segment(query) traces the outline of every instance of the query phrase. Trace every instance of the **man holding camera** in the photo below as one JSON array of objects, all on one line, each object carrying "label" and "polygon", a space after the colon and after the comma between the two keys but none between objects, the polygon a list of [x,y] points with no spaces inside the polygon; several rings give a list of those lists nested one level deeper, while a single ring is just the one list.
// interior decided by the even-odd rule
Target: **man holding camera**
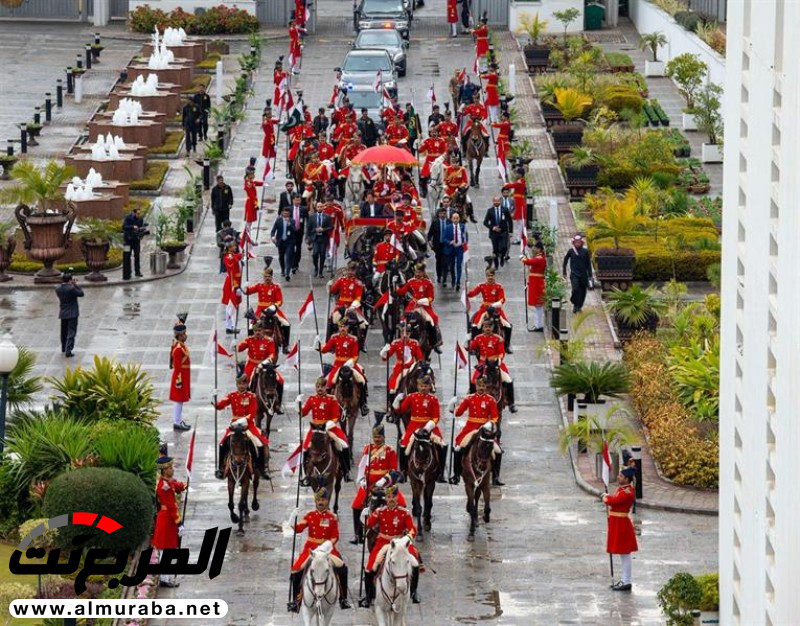
[{"label": "man holding camera", "polygon": [[146,225],[139,213],[139,208],[133,208],[132,212],[125,216],[123,223],[123,280],[131,280],[131,257],[133,256],[134,271],[136,277],[142,277],[140,266],[140,246],[141,238],[147,234]]},{"label": "man holding camera", "polygon": [[61,350],[67,358],[72,357],[78,325],[79,311],[78,298],[84,296],[83,290],[77,284],[70,269],[62,275],[62,283],[56,289],[56,293],[59,300],[59,317],[61,324]]}]

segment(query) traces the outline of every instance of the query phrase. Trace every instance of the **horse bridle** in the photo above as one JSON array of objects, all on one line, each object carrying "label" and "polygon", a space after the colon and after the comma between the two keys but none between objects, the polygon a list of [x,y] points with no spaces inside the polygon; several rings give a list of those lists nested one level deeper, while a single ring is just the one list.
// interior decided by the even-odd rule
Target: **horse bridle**
[{"label": "horse bridle", "polygon": [[242,432],[242,435],[245,441],[245,453],[242,461],[236,461],[232,452],[229,454],[228,459],[231,475],[234,479],[235,483],[235,488],[239,486],[248,468],[250,457],[250,452],[246,436]]},{"label": "horse bridle", "polygon": [[398,588],[397,581],[409,578],[409,573],[402,575],[397,575],[392,571],[390,558],[388,556],[384,561],[383,568],[390,576],[394,585],[394,591],[392,596],[390,597],[383,585],[382,576],[378,576],[379,585],[382,595],[387,602],[392,607],[394,607],[396,601],[400,596],[397,590]]},{"label": "horse bridle", "polygon": [[[332,581],[328,587],[328,582],[332,580],[330,563],[328,572],[324,580],[319,582],[314,579],[313,574],[309,569],[305,577],[310,581],[311,594],[313,597],[312,603],[307,603],[305,593],[303,596],[303,604],[311,609],[316,604],[323,600],[329,605],[333,605],[336,600],[328,601],[327,596],[333,589],[333,583]],[[323,591],[322,595],[317,594],[316,588],[321,585],[323,586]]]},{"label": "horse bridle", "polygon": [[[477,445],[472,456],[479,462],[479,466],[482,470],[479,476],[475,473],[475,465],[470,462],[470,469],[475,479],[474,483],[476,491],[481,486],[489,471],[488,462],[490,455],[484,458],[482,458],[477,454],[480,449],[480,444]],[[494,439],[487,439],[481,434],[478,435],[479,442],[490,443],[494,444]]]},{"label": "horse bridle", "polygon": [[[416,444],[422,445],[426,445],[430,446],[432,442],[428,439],[421,439],[415,437],[415,443],[414,448],[412,451],[412,456],[411,460],[412,464],[415,468],[418,468],[416,462]],[[432,466],[433,460],[433,452],[429,448],[429,456],[428,463],[422,468],[422,472],[421,479],[424,483],[424,477],[428,470]]]}]

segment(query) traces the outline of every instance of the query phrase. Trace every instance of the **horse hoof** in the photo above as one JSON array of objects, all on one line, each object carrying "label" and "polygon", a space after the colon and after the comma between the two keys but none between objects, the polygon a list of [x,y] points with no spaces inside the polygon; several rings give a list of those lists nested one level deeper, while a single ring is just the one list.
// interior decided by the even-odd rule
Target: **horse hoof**
[{"label": "horse hoof", "polygon": [[246,534],[245,533],[244,529],[239,529],[236,531],[236,535],[240,537],[242,537]]},{"label": "horse hoof", "polygon": [[425,522],[424,526],[424,530],[427,532],[430,532],[432,527],[431,523],[429,522]]},{"label": "horse hoof", "polygon": [[468,536],[467,541],[470,542],[474,542],[475,536],[474,538],[474,533],[470,533]]},{"label": "horse hoof", "polygon": [[484,513],[483,519],[485,523],[489,523],[490,521],[490,514],[486,513],[485,515]]},{"label": "horse hoof", "polygon": [[237,515],[233,514],[231,514],[230,517],[232,523],[237,524],[239,523],[239,518]]},{"label": "horse hoof", "polygon": [[253,511],[258,511],[260,507],[260,503],[258,501],[254,500],[252,503],[252,507]]},{"label": "horse hoof", "polygon": [[250,522],[250,518],[249,513],[245,513],[243,517],[243,519],[245,523],[249,523]]}]

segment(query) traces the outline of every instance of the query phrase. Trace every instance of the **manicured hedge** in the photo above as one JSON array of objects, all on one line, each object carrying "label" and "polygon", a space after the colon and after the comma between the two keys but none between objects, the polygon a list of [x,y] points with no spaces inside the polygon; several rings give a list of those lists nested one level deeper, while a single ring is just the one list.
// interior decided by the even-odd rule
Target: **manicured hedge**
[{"label": "manicured hedge", "polygon": [[163,154],[172,155],[176,153],[180,147],[182,141],[185,133],[181,130],[173,130],[168,132],[167,130],[165,142],[163,145],[148,148],[148,154]]},{"label": "manicured hedge", "polygon": [[159,9],[154,9],[147,5],[143,5],[130,12],[129,19],[129,27],[135,32],[152,33],[156,26],[163,31],[166,27],[183,28],[189,35],[237,34],[258,32],[260,26],[257,18],[244,10],[226,7],[222,5],[210,8],[202,15],[196,16],[181,9],[177,8],[168,14]]},{"label": "manicured hedge", "polygon": [[165,161],[150,161],[147,166],[145,172],[145,177],[140,180],[130,182],[130,191],[155,191],[159,189],[169,169],[169,163]]}]

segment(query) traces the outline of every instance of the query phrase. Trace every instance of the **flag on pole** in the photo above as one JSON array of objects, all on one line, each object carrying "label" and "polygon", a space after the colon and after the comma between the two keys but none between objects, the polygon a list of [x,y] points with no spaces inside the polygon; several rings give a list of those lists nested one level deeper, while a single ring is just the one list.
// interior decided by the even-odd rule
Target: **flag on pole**
[{"label": "flag on pole", "polygon": [[456,365],[458,370],[465,369],[468,364],[468,360],[467,356],[462,347],[457,340],[455,347],[454,361]]},{"label": "flag on pole", "polygon": [[476,54],[475,59],[473,65],[473,73],[478,74],[479,74],[479,58]]},{"label": "flag on pole", "polygon": [[432,82],[426,96],[427,100],[429,100],[432,104],[436,104],[437,100],[434,88],[434,83]]},{"label": "flag on pole", "polygon": [[195,442],[196,428],[192,433],[189,444],[185,465],[188,479],[192,479],[191,478],[194,454]]},{"label": "flag on pole", "polygon": [[381,89],[383,82],[382,74],[382,70],[378,70],[376,74],[376,76],[375,80],[373,84],[374,91],[379,92]]},{"label": "flag on pole", "polygon": [[528,241],[527,232],[523,222],[522,227],[521,225],[520,240],[521,254],[523,255],[525,254]]},{"label": "flag on pole", "polygon": [[496,144],[497,162],[498,171],[501,179],[506,184],[508,172],[506,156],[506,146],[504,141],[501,141]]},{"label": "flag on pole", "polygon": [[609,453],[608,444],[605,440],[603,443],[602,456],[602,479],[606,489],[608,489],[610,472],[612,464],[611,463],[611,459]]},{"label": "flag on pole", "polygon": [[298,445],[292,454],[287,459],[282,468],[281,473],[282,478],[287,478],[289,474],[294,474],[301,463],[302,453],[301,445]]},{"label": "flag on pole", "polygon": [[467,290],[466,288],[461,291],[461,297],[460,297],[462,305],[463,305],[468,315],[470,311],[470,301],[468,297],[467,296]]},{"label": "flag on pole", "polygon": [[468,80],[468,76],[466,70],[466,68],[463,68],[461,72],[459,73],[458,78],[459,82],[463,84],[467,84]]},{"label": "flag on pole", "polygon": [[246,224],[242,231],[240,239],[239,247],[244,249],[248,246],[254,245],[252,239],[249,234],[249,226]]},{"label": "flag on pole", "polygon": [[290,89],[286,86],[287,82],[284,78],[280,85],[280,109],[281,113],[290,110],[294,105],[294,100]]},{"label": "flag on pole", "polygon": [[463,245],[463,252],[462,263],[466,264],[470,259],[471,254],[470,256],[469,244],[465,242]]},{"label": "flag on pole", "polygon": [[370,454],[363,454],[358,466],[356,484],[360,484],[360,482],[366,475],[366,470],[369,463]]},{"label": "flag on pole", "polygon": [[298,370],[299,358],[299,347],[297,342],[295,342],[287,354],[285,360],[284,364],[290,366]]},{"label": "flag on pole", "polygon": [[219,343],[216,330],[212,331],[211,341],[208,352],[213,359],[215,349],[217,354],[231,358],[234,355],[226,349],[221,343]]},{"label": "flag on pole", "polygon": [[301,324],[310,315],[314,314],[315,310],[313,290],[310,290],[308,295],[303,304],[300,308],[298,312],[298,316]]},{"label": "flag on pole", "polygon": [[[266,159],[266,161],[262,177],[262,181],[266,180],[268,176],[271,172],[271,163],[270,159]],[[274,179],[274,173],[271,178],[272,179]]]},{"label": "flag on pole", "polygon": [[387,89],[384,86],[382,93],[382,100],[383,98],[382,106],[385,108],[392,107],[392,102],[391,97]]},{"label": "flag on pole", "polygon": [[287,113],[287,119],[280,127],[281,132],[285,132],[303,123],[303,114],[300,101],[291,103],[291,109]]}]

